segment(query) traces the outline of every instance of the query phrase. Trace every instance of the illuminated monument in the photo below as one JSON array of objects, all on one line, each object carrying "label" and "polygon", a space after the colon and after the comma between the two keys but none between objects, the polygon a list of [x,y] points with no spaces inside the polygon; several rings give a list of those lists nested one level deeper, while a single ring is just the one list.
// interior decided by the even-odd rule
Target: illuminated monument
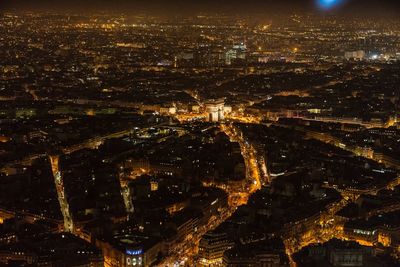
[{"label": "illuminated monument", "polygon": [[206,111],[208,115],[207,120],[210,122],[216,122],[224,120],[224,113],[225,101],[222,97],[221,99],[209,100],[206,103],[205,101],[205,105]]}]

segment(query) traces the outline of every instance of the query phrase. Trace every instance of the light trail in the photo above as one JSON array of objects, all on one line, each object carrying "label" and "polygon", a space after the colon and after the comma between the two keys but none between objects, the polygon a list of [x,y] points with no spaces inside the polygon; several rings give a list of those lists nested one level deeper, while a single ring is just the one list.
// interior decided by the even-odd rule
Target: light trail
[{"label": "light trail", "polygon": [[[261,172],[259,166],[259,162],[256,156],[257,153],[253,145],[248,142],[244,139],[243,134],[237,127],[233,127],[233,125],[221,124],[221,130],[230,138],[231,142],[236,142],[239,144],[243,158],[245,163],[246,171],[246,180],[250,183],[249,194],[253,193],[261,188],[262,182],[261,183],[262,177]],[[265,166],[265,173],[266,171],[266,164]]]},{"label": "light trail", "polygon": [[64,223],[64,231],[72,233],[74,233],[74,226],[72,216],[69,205],[66,195],[65,190],[63,178],[61,172],[59,168],[59,156],[57,155],[53,155],[49,156],[51,164],[51,167],[56,187],[56,188],[58,199],[63,217]]}]

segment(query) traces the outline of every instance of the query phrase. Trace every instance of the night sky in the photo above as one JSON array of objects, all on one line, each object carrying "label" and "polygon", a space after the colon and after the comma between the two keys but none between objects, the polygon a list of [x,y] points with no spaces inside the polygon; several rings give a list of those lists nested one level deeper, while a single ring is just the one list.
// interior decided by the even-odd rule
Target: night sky
[{"label": "night sky", "polygon": [[174,13],[215,11],[219,12],[234,13],[252,12],[265,13],[278,11],[285,12],[291,12],[301,10],[321,12],[344,12],[356,14],[368,13],[389,14],[399,14],[400,10],[400,0],[191,0],[122,0],[21,0],[0,0],[0,8],[5,9],[9,8],[18,9],[29,9],[33,8],[48,9],[58,9],[62,8],[91,10],[95,11],[100,10],[123,10],[127,11],[144,10],[163,12],[173,11]]}]

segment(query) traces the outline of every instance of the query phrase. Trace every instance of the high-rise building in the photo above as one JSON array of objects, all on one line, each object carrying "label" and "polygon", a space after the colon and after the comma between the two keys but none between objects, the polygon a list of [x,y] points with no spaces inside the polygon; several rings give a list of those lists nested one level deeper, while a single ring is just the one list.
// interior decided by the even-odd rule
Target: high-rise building
[{"label": "high-rise building", "polygon": [[233,61],[237,59],[242,59],[243,61],[246,57],[247,46],[243,43],[241,43],[233,46],[232,49],[228,49],[225,54],[225,64],[227,65],[231,65]]}]

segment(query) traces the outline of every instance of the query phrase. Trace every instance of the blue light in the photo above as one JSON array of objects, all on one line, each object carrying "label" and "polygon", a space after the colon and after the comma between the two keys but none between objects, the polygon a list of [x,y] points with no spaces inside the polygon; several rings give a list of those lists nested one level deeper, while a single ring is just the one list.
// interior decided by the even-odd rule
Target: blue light
[{"label": "blue light", "polygon": [[334,8],[341,4],[344,1],[342,0],[317,0],[318,5],[321,9],[325,9],[326,10]]},{"label": "blue light", "polygon": [[133,250],[127,249],[126,252],[127,255],[133,255],[131,256],[135,255],[139,255],[143,253],[143,250],[141,249],[137,250]]}]

